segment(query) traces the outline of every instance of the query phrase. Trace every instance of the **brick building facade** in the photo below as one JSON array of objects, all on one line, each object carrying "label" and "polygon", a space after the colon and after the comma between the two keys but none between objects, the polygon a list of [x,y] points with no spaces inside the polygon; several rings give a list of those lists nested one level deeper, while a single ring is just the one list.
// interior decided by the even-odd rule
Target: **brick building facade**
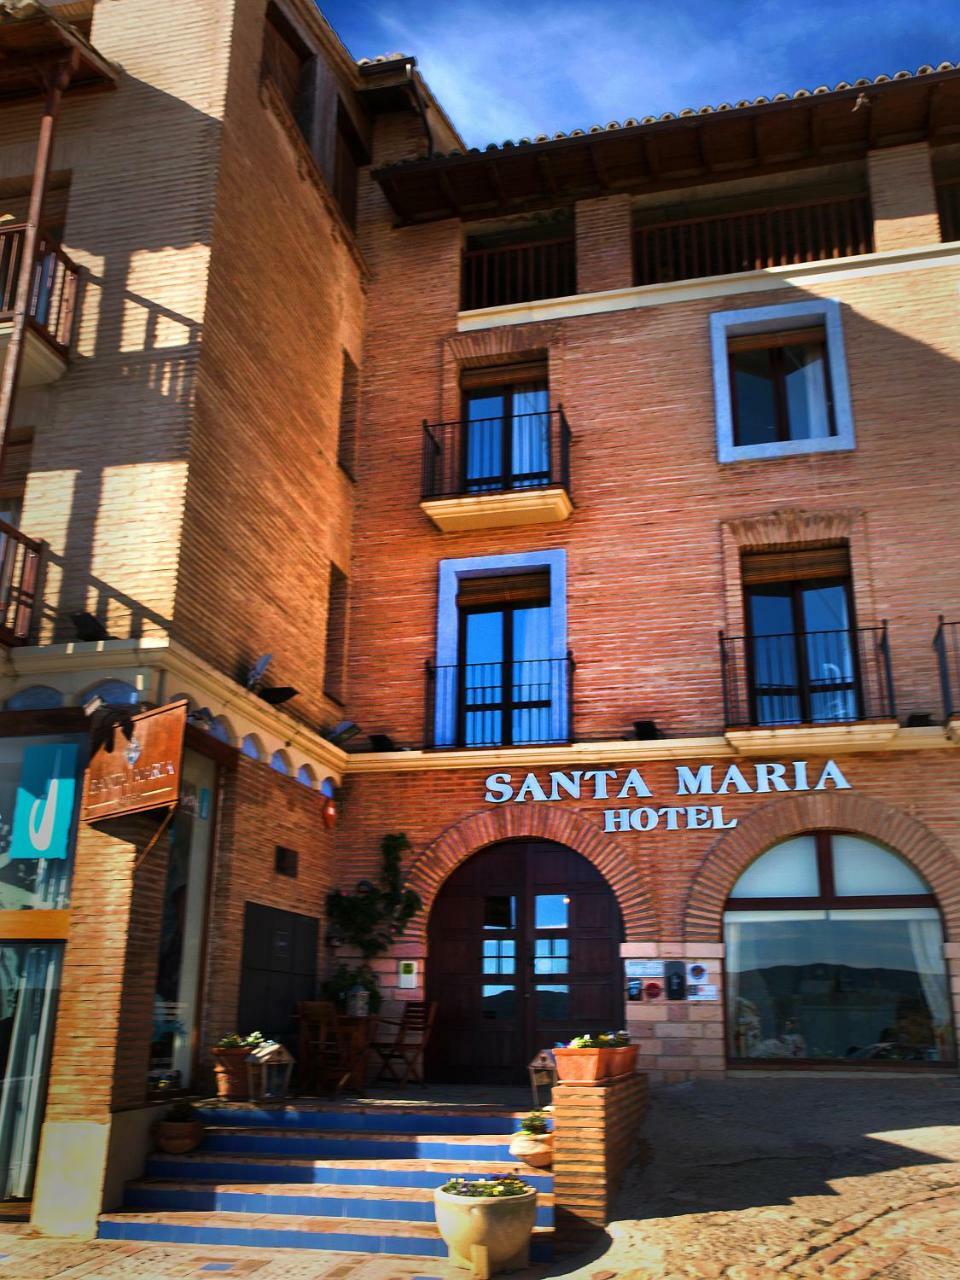
[{"label": "brick building facade", "polygon": [[[960,71],[953,67],[469,152],[407,57],[355,64],[307,0],[232,0],[167,6],[161,23],[148,0],[47,4],[0,2],[4,120],[0,172],[0,333],[15,380],[3,431],[3,803],[18,809],[27,773],[63,746],[82,774],[89,703],[190,706],[184,787],[171,830],[154,845],[148,820],[77,825],[54,897],[44,859],[19,851],[17,817],[0,869],[2,950],[11,992],[46,989],[47,1047],[30,1066],[34,1128],[1,1138],[9,1196],[30,1194],[41,1229],[84,1233],[138,1168],[160,1088],[200,1089],[209,1079],[209,1045],[252,1020],[289,1038],[294,1006],[351,956],[326,929],[325,895],[376,873],[382,836],[403,830],[412,848],[403,873],[424,907],[375,971],[386,999],[437,1001],[436,1035],[425,1065],[434,1078],[516,1080],[535,1051],[578,1033],[628,1025],[650,1075],[669,1080],[755,1068],[955,1070],[960,846],[960,574],[949,517],[959,389],[956,296],[960,275]],[[49,170],[38,161],[39,121],[57,122]],[[23,292],[18,255],[31,247],[38,268]],[[295,691],[282,706],[260,696],[279,685]],[[269,653],[262,683],[247,675]]]}]

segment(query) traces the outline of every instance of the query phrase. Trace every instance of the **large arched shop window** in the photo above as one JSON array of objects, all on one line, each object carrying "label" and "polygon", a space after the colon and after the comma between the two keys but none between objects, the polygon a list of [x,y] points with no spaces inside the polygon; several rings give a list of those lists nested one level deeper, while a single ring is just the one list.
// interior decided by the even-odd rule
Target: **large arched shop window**
[{"label": "large arched shop window", "polygon": [[820,832],[794,837],[771,848],[747,868],[731,891],[724,917],[726,951],[728,1056],[734,1060],[797,1060],[862,1064],[869,1061],[912,1063],[953,1063],[956,1057],[939,909],[930,887],[904,859],[875,842],[848,834]]}]

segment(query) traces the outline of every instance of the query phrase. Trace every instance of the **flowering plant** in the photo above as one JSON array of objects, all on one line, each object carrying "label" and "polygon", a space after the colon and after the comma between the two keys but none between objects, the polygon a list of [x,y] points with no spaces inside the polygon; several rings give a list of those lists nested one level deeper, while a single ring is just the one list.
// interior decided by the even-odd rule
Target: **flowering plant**
[{"label": "flowering plant", "polygon": [[548,1132],[548,1120],[547,1116],[543,1110],[533,1110],[525,1116],[521,1122],[520,1128],[520,1132],[536,1135],[541,1135]]},{"label": "flowering plant", "polygon": [[244,1036],[234,1033],[222,1037],[214,1047],[218,1049],[230,1049],[241,1048],[254,1049],[268,1043],[261,1032],[255,1031]]},{"label": "flowering plant", "polygon": [[470,1180],[463,1178],[454,1178],[442,1186],[441,1190],[453,1195],[478,1198],[504,1198],[522,1195],[531,1190],[531,1185],[516,1176],[508,1175],[499,1178]]},{"label": "flowering plant", "polygon": [[587,1049],[607,1048],[627,1046],[631,1043],[629,1034],[625,1029],[617,1032],[609,1032],[596,1035],[585,1034],[574,1038],[566,1044],[558,1041],[556,1048]]}]

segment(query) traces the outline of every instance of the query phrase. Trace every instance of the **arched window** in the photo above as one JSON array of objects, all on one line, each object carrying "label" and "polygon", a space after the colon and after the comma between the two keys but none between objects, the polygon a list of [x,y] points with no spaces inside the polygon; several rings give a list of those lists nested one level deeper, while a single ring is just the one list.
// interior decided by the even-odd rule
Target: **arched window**
[{"label": "arched window", "polygon": [[264,755],[263,747],[256,735],[247,735],[243,740],[241,746],[241,753],[254,760],[261,761]]},{"label": "arched window", "polygon": [[63,705],[63,696],[58,689],[48,686],[36,685],[24,688],[11,695],[5,705],[5,709],[11,711],[38,710],[56,709]]},{"label": "arched window", "polygon": [[273,770],[284,775],[289,776],[290,772],[290,763],[288,758],[283,750],[277,750],[272,755],[270,761],[270,765]]},{"label": "arched window", "polygon": [[795,837],[770,848],[744,871],[730,893],[724,917],[726,952],[728,1053],[732,1060],[837,1062],[860,1066],[869,1062],[928,1064],[953,1063],[956,1057],[940,913],[931,888],[905,859],[875,842],[845,833],[820,832]]},{"label": "arched window", "polygon": [[133,705],[139,703],[139,693],[133,684],[117,679],[106,679],[97,683],[84,692],[79,699],[81,703],[86,704],[92,697],[98,697],[105,703],[109,705]]}]

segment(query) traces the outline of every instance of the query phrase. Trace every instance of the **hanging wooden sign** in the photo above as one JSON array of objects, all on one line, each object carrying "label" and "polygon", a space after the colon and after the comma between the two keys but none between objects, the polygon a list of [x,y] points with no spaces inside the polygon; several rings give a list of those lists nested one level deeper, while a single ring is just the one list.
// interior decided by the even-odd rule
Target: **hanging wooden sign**
[{"label": "hanging wooden sign", "polygon": [[186,701],[179,701],[120,720],[106,737],[94,747],[85,774],[81,818],[89,823],[159,808],[172,808],[178,802],[188,705]]}]

